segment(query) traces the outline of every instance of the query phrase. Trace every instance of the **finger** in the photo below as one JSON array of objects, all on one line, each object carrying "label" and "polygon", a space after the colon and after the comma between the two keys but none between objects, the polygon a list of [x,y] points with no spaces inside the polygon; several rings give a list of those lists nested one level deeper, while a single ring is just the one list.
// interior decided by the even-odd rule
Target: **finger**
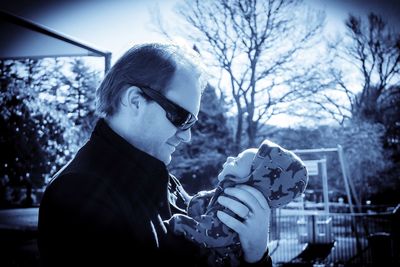
[{"label": "finger", "polygon": [[228,197],[222,196],[220,196],[217,200],[218,204],[219,203],[233,212],[239,216],[243,218],[247,216],[248,215],[250,211],[248,207],[238,201],[232,199]]},{"label": "finger", "polygon": [[248,185],[238,185],[237,187],[245,190],[251,194],[256,198],[259,203],[259,204],[262,208],[266,210],[270,209],[269,205],[264,195],[258,190],[253,187],[252,187]]},{"label": "finger", "polygon": [[257,200],[252,194],[245,190],[240,188],[235,187],[231,188],[233,187],[229,188],[226,188],[224,191],[226,194],[234,197],[238,199],[252,211],[256,208],[259,204]]},{"label": "finger", "polygon": [[229,215],[224,212],[220,211],[217,211],[217,216],[220,221],[233,230],[240,235],[244,230],[244,224],[242,223],[238,220]]}]

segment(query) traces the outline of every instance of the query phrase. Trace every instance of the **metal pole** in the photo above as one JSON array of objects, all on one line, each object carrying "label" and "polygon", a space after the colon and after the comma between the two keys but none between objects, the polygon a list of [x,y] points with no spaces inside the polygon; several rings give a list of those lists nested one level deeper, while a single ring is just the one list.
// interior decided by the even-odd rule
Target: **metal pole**
[{"label": "metal pole", "polygon": [[325,159],[320,160],[320,161],[322,165],[322,173],[323,189],[324,205],[324,209],[326,214],[329,214],[329,202],[328,189],[327,172],[326,159]]},{"label": "metal pole", "polygon": [[352,229],[354,232],[356,239],[356,243],[357,253],[361,252],[362,248],[358,233],[357,227],[357,223],[355,219],[354,209],[353,206],[352,199],[350,191],[347,173],[345,166],[346,166],[345,163],[344,158],[343,149],[341,145],[338,145],[338,152],[339,158],[341,165],[343,176],[344,179],[346,192],[348,196],[348,199],[351,213],[352,221]]},{"label": "metal pole", "polygon": [[338,151],[338,148],[320,148],[316,149],[301,149],[291,150],[292,152],[297,153],[310,153],[327,152],[334,152]]},{"label": "metal pole", "polygon": [[312,216],[312,242],[314,245],[316,242],[317,229],[316,228],[316,216],[314,213]]},{"label": "metal pole", "polygon": [[343,150],[341,145],[338,145],[338,151],[339,159],[343,176],[345,187],[346,192],[350,209],[350,211],[353,215],[354,211],[353,204],[350,190],[348,180],[347,172],[344,164]]},{"label": "metal pole", "polygon": [[112,54],[109,52],[107,53],[106,53],[104,57],[105,59],[105,67],[104,69],[106,75],[111,66],[111,58]]}]

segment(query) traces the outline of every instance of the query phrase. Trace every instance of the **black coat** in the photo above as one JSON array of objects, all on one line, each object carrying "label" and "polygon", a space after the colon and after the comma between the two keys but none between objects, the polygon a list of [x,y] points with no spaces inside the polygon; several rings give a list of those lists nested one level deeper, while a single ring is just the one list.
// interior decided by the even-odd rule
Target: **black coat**
[{"label": "black coat", "polygon": [[170,218],[172,213],[179,211],[169,201],[170,196],[168,189],[174,189],[178,182],[170,176],[164,163],[132,146],[117,134],[101,119],[97,124],[89,140],[78,152],[74,159],[55,176],[45,191],[39,210],[39,249],[43,266],[142,266],[139,262],[149,266],[161,263],[166,266],[201,266],[200,250],[192,243],[167,231],[162,221]]}]

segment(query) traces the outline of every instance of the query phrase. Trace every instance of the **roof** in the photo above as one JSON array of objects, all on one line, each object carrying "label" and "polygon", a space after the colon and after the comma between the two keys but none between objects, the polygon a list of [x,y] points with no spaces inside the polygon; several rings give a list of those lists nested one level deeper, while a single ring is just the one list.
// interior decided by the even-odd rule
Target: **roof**
[{"label": "roof", "polygon": [[88,56],[101,57],[105,57],[106,70],[110,67],[111,52],[103,51],[95,48],[61,33],[26,19],[0,10],[0,31],[1,35],[0,42],[0,59],[12,59],[33,58],[56,57]]}]

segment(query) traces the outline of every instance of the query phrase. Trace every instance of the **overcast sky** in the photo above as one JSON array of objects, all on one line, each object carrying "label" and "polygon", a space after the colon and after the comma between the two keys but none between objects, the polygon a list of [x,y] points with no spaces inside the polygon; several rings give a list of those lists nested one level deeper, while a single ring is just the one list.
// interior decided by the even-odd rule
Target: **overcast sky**
[{"label": "overcast sky", "polygon": [[[63,1],[37,0],[32,1],[12,0],[1,0],[0,8],[31,20],[87,44],[90,44],[97,48],[113,52],[113,61],[117,59],[123,52],[135,43],[160,41],[164,41],[164,37],[152,30],[151,23],[152,17],[150,13],[158,5],[164,19],[168,20],[169,25],[173,25],[176,18],[172,8],[183,0],[75,0]],[[349,12],[362,15],[372,11],[383,14],[394,24],[400,25],[400,0],[305,0],[305,2],[316,8],[326,10],[328,28],[332,30],[340,30],[343,26],[343,21]]]},{"label": "overcast sky", "polygon": [[[137,43],[164,41],[165,39],[162,35],[154,31],[153,16],[151,15],[157,5],[163,17],[172,28],[177,18],[173,10],[174,6],[183,0],[72,0],[66,1],[34,0],[30,1],[14,0],[0,0],[0,9],[25,18],[99,49],[112,52],[112,63],[116,60],[120,55],[133,45]],[[392,25],[399,29],[400,23],[400,0],[304,0],[312,8],[324,10],[327,16],[327,29],[329,33],[344,31],[344,22],[349,12],[361,16],[373,11],[384,16]],[[278,124],[282,121],[290,122],[286,119],[276,118],[274,123]]]}]

